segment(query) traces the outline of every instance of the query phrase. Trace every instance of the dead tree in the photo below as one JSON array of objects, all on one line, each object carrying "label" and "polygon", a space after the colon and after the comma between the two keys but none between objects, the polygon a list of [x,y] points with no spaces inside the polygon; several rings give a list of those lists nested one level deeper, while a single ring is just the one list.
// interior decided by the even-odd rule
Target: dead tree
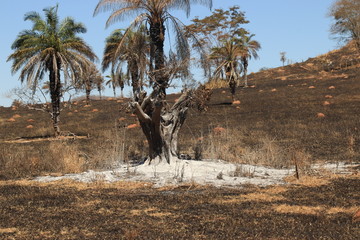
[{"label": "dead tree", "polygon": [[202,111],[206,109],[205,104],[210,99],[211,91],[202,86],[195,90],[184,90],[179,99],[171,106],[161,96],[161,92],[160,88],[154,88],[153,92],[147,97],[145,92],[142,92],[142,96],[138,97],[139,101],[133,101],[130,104],[138,118],[143,132],[148,142],[149,152],[148,162],[149,164],[153,162],[158,163],[164,161],[170,164],[172,160],[177,159],[179,154],[178,149],[178,138],[179,132],[185,121],[190,107],[195,106]]}]

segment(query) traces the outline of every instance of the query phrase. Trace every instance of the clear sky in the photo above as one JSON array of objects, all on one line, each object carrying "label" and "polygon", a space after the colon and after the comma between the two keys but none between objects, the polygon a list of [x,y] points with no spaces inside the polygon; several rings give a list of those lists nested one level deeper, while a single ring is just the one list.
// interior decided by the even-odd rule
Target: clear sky
[{"label": "clear sky", "polygon": [[[329,30],[332,20],[326,16],[329,8],[334,0],[217,0],[213,0],[213,9],[221,8],[226,9],[237,4],[251,23],[243,26],[255,35],[254,39],[261,43],[262,48],[259,52],[260,59],[249,62],[249,72],[255,72],[264,67],[276,67],[281,65],[280,52],[285,50],[287,58],[294,62],[298,62],[325,53],[338,47],[336,42],[330,39]],[[7,97],[11,89],[22,86],[17,75],[11,76],[11,62],[6,62],[7,57],[12,53],[11,45],[20,31],[31,28],[31,23],[23,20],[25,12],[36,11],[43,15],[42,9],[59,4],[59,14],[61,19],[69,16],[74,17],[76,21],[84,23],[88,30],[86,34],[81,35],[93,49],[101,60],[105,39],[115,28],[125,28],[130,22],[119,22],[105,29],[105,22],[110,13],[102,13],[93,18],[93,11],[99,0],[1,0],[0,19],[2,30],[0,41],[0,106],[10,106],[13,100]],[[196,15],[201,18],[211,14],[210,10],[200,5],[193,5],[190,18],[180,12],[173,13],[187,25]],[[111,90],[106,88],[105,95],[111,96]]]}]

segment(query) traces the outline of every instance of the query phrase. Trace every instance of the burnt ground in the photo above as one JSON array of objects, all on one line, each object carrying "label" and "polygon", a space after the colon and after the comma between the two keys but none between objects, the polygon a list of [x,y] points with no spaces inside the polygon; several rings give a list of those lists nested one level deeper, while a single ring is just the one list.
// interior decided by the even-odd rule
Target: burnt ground
[{"label": "burnt ground", "polygon": [[360,201],[360,179],[356,177],[334,177],[318,184],[316,180],[311,184],[293,184],[286,186],[275,186],[267,188],[260,188],[253,186],[246,186],[242,189],[221,189],[197,186],[186,186],[171,188],[153,189],[143,183],[127,183],[108,184],[100,182],[90,185],[66,182],[43,184],[25,181],[14,181],[0,182],[0,239],[358,239],[360,232],[360,222],[353,222],[352,217]]}]

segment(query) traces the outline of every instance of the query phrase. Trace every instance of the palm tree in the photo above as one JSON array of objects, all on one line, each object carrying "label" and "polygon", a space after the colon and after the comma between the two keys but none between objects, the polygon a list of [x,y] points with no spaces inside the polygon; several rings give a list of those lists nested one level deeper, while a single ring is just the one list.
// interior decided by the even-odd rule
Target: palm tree
[{"label": "palm tree", "polygon": [[225,41],[221,47],[217,47],[213,48],[210,55],[210,59],[215,60],[219,62],[219,64],[214,73],[214,78],[219,78],[222,73],[225,72],[226,80],[229,84],[232,96],[233,102],[235,99],[235,93],[237,82],[240,74],[241,68],[240,70],[241,64],[241,59],[243,55],[243,51],[242,47],[234,37],[230,39]]},{"label": "palm tree", "polygon": [[334,22],[331,27],[330,32],[333,35],[340,41],[346,41],[353,40],[358,51],[360,51],[360,2],[357,0],[335,0],[329,10],[328,16],[333,18]]},{"label": "palm tree", "polygon": [[122,30],[115,30],[106,40],[106,44],[102,64],[102,68],[105,72],[111,65],[111,70],[117,77],[121,77],[123,73],[122,67],[125,62],[127,66],[126,74],[123,78],[131,80],[131,84],[133,89],[134,96],[138,96],[144,85],[144,76],[145,78],[148,63],[147,58],[149,54],[149,42],[144,27],[140,27],[138,31],[128,30],[127,34],[125,35]]},{"label": "palm tree", "polygon": [[102,99],[102,90],[104,89],[103,82],[104,84],[104,79],[103,77],[101,78],[97,78],[95,84],[97,89],[99,93],[99,97],[101,101]]},{"label": "palm tree", "polygon": [[123,91],[124,86],[124,82],[122,68],[121,64],[117,61],[116,60],[115,55],[118,44],[118,43],[123,35],[122,34],[120,30],[115,30],[108,38],[107,36],[106,43],[102,64],[102,68],[103,72],[109,68],[111,65],[111,74],[106,76],[109,80],[105,83],[111,87],[112,87],[113,91],[114,97],[116,97],[116,88],[119,87],[121,88],[121,96]]},{"label": "palm tree", "polygon": [[[190,59],[189,45],[184,32],[183,24],[175,17],[171,15],[169,11],[183,9],[189,15],[192,3],[199,3],[207,5],[211,8],[212,0],[100,0],[93,14],[97,14],[102,11],[113,11],[105,24],[108,26],[117,21],[123,20],[127,16],[137,15],[124,35],[128,34],[131,28],[139,27],[144,23],[150,36],[150,49],[149,72],[150,82],[153,82],[153,91],[149,96],[140,98],[132,103],[141,125],[143,131],[148,141],[149,147],[149,161],[156,159],[160,160],[165,159],[170,164],[170,157],[177,157],[177,139],[178,133],[185,120],[191,94],[186,91],[175,104],[167,110],[164,109],[166,97],[166,90],[169,86],[169,82],[173,71],[166,67],[166,59],[164,51],[165,33],[165,21],[175,30],[176,48],[177,52],[176,56],[178,61],[184,64],[188,64]],[[181,72],[186,73],[186,71]]]},{"label": "palm tree", "polygon": [[84,69],[91,64],[97,58],[92,50],[77,34],[86,32],[86,28],[83,24],[75,22],[72,18],[68,17],[60,22],[57,12],[59,6],[48,8],[43,10],[45,14],[45,19],[42,19],[39,13],[35,12],[30,12],[25,15],[25,21],[31,21],[33,25],[32,29],[22,31],[14,42],[12,46],[14,53],[9,56],[7,61],[13,60],[12,69],[13,74],[21,69],[21,73],[19,78],[22,82],[26,79],[29,85],[35,88],[40,80],[44,77],[45,73],[49,73],[49,83],[52,107],[51,113],[54,131],[57,137],[60,133],[59,125],[61,89],[62,85],[61,80],[61,70],[66,81],[68,79],[75,81],[80,78]]},{"label": "palm tree", "polygon": [[105,85],[107,85],[113,89],[114,98],[116,98],[116,88],[119,87],[120,87],[121,91],[121,98],[123,95],[123,91],[125,82],[125,78],[124,74],[121,70],[116,70],[116,75],[114,71],[111,72],[111,75],[107,75],[106,78],[108,79],[105,83]]},{"label": "palm tree", "polygon": [[247,78],[247,74],[248,62],[251,57],[254,57],[256,60],[258,57],[257,51],[261,49],[261,47],[260,43],[254,40],[252,40],[252,37],[256,35],[252,34],[250,35],[244,35],[239,39],[239,43],[241,46],[243,52],[242,55],[242,62],[244,74],[243,73],[244,80],[244,84],[246,88],[248,85]]},{"label": "palm tree", "polygon": [[101,85],[104,80],[102,75],[100,73],[95,64],[91,64],[93,65],[89,65],[88,69],[85,71],[83,73],[77,84],[78,86],[78,88],[85,89],[86,97],[86,104],[89,104],[90,102],[90,94],[92,90],[100,84]]}]

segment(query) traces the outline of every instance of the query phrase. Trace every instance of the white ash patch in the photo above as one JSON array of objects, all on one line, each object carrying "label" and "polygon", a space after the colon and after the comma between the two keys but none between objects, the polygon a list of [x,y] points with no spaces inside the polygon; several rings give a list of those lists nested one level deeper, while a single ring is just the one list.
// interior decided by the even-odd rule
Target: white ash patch
[{"label": "white ash patch", "polygon": [[[150,165],[146,163],[135,166],[131,166],[123,164],[112,170],[102,171],[89,171],[78,174],[68,174],[56,177],[50,176],[43,176],[35,178],[34,181],[46,182],[67,179],[89,183],[99,181],[111,182],[122,181],[141,181],[154,183],[154,187],[160,187],[168,185],[174,185],[188,183],[194,183],[202,185],[212,185],[218,187],[240,187],[246,184],[251,184],[263,186],[278,184],[285,184],[284,177],[294,174],[294,169],[276,169],[267,167],[243,164],[234,164],[219,160],[205,160],[201,161],[189,160],[172,160],[172,165],[165,162]],[[356,166],[356,164],[350,165],[343,163],[318,165],[313,165],[313,169],[323,169],[328,170],[334,173],[345,174],[349,174],[348,166]]]}]

